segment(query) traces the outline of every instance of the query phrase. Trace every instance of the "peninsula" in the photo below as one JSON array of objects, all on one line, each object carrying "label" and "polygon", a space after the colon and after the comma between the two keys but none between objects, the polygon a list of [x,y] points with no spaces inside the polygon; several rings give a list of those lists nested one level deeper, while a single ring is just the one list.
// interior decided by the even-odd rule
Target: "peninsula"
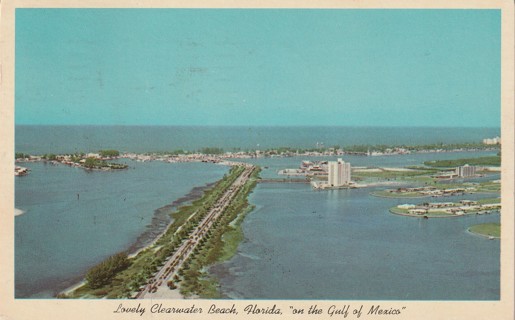
[{"label": "peninsula", "polygon": [[83,283],[58,295],[58,298],[96,298],[100,297],[115,298],[179,298],[192,295],[203,297],[213,297],[216,293],[216,283],[206,279],[205,267],[221,259],[227,259],[234,253],[237,243],[241,239],[239,225],[250,208],[247,201],[247,197],[254,187],[259,173],[259,168],[251,164],[230,162],[232,167],[229,173],[211,188],[205,191],[202,197],[172,213],[173,220],[164,233],[153,243],[146,248],[130,256],[126,253],[119,253],[89,270]]}]

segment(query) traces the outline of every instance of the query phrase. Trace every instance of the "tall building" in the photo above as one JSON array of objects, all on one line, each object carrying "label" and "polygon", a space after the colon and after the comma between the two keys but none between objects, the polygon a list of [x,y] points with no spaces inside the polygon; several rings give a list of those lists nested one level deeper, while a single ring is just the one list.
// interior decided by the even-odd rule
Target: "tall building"
[{"label": "tall building", "polygon": [[460,177],[467,177],[474,176],[476,173],[476,166],[469,166],[467,163],[466,165],[457,167],[456,170],[456,174]]},{"label": "tall building", "polygon": [[351,167],[350,163],[346,163],[340,158],[336,161],[328,161],[328,185],[336,187],[348,184],[351,182]]}]

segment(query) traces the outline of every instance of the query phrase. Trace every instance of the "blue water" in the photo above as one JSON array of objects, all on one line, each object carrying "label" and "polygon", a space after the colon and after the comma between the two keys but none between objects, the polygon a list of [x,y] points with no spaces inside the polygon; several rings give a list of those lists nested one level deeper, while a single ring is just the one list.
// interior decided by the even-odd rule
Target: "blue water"
[{"label": "blue water", "polygon": [[191,189],[220,179],[227,171],[228,167],[213,164],[195,163],[170,164],[161,162],[141,163],[129,161],[130,169],[114,172],[89,172],[79,168],[39,163],[28,163],[22,164],[32,170],[29,175],[15,178],[15,207],[26,212],[15,217],[15,297],[50,297],[81,279],[87,269],[113,254],[130,248],[146,230],[155,215],[155,209],[168,205],[187,194]]},{"label": "blue water", "polygon": [[[210,270],[220,278],[223,293],[229,297],[243,299],[337,299],[420,300],[499,300],[500,242],[488,240],[468,233],[467,228],[474,224],[499,221],[499,214],[423,220],[390,214],[388,210],[391,206],[416,200],[385,199],[369,196],[370,189],[314,191],[306,184],[258,184],[249,201],[258,207],[244,219],[243,227],[245,239],[239,247],[237,255],[227,262],[214,267]],[[467,200],[493,195],[468,195]],[[438,201],[454,201],[464,197],[449,197]]]},{"label": "blue water", "polygon": [[[249,199],[258,207],[244,221],[245,240],[233,259],[212,269],[221,279],[222,289],[228,296],[238,298],[350,299],[452,299],[478,300],[499,298],[499,241],[489,241],[465,232],[471,224],[500,220],[498,215],[423,220],[390,215],[387,208],[406,200],[375,198],[368,195],[369,189],[315,192],[303,184],[259,184]],[[158,162],[141,163],[129,161],[130,169],[116,172],[88,172],[79,168],[31,163],[22,164],[32,170],[29,175],[15,178],[15,206],[26,212],[15,218],[15,295],[19,298],[47,298],[81,279],[87,269],[110,255],[151,239],[144,236],[164,207],[189,193],[191,189],[217,180],[227,171],[227,167],[202,163],[169,164]],[[361,128],[337,127],[318,128],[254,127],[166,127],[16,126],[16,152],[39,154],[95,151],[108,148],[135,152],[166,151],[180,149],[193,150],[204,147],[264,149],[277,146],[314,147],[318,141],[327,145],[379,144],[411,144],[473,142],[499,135],[499,128]],[[373,166],[396,167],[421,164],[427,160],[463,158],[497,154],[491,151],[421,154],[374,157],[344,156],[354,166]],[[306,157],[245,160],[264,166],[262,177],[277,177],[277,170],[297,167]]]},{"label": "blue water", "polygon": [[368,144],[376,145],[381,144],[395,145],[404,144],[411,145],[437,143],[481,142],[484,138],[500,136],[500,128],[435,128],[363,127],[199,127],[177,126],[31,126],[17,125],[15,135],[15,148],[17,152],[31,153],[35,154],[87,152],[113,148],[122,151],[142,152],[167,151],[182,149],[193,151],[205,147],[220,147],[229,152],[232,148],[249,149],[263,149],[283,146],[305,148],[315,148],[321,142],[326,146],[340,145],[342,146]]},{"label": "blue water", "polygon": [[280,176],[276,173],[280,170],[287,168],[298,168],[303,160],[317,161],[328,160],[334,161],[338,158],[342,158],[347,162],[351,163],[352,167],[395,167],[416,166],[423,165],[423,161],[442,160],[446,160],[496,155],[498,151],[475,151],[473,152],[452,152],[430,153],[415,153],[407,155],[373,156],[374,157],[348,155],[342,156],[321,157],[299,156],[276,158],[260,158],[240,159],[239,161],[252,163],[262,167],[261,177],[266,178],[283,178],[286,176]]}]

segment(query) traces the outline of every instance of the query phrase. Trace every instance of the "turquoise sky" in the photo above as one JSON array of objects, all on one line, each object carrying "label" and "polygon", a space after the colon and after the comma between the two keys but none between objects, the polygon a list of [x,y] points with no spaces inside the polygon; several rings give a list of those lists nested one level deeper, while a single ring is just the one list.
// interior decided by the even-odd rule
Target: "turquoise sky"
[{"label": "turquoise sky", "polygon": [[217,9],[189,10],[181,9],[16,9],[16,81],[15,118],[17,124],[213,125],[464,126],[500,127],[500,10],[263,10]]}]

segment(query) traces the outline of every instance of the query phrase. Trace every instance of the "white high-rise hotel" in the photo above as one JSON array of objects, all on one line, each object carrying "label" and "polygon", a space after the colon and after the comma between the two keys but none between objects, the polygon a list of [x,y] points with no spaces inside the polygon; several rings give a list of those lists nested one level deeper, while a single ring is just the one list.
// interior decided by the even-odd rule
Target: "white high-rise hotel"
[{"label": "white high-rise hotel", "polygon": [[336,161],[328,161],[328,186],[336,187],[349,184],[351,181],[351,167],[350,163],[346,163],[340,158]]}]

